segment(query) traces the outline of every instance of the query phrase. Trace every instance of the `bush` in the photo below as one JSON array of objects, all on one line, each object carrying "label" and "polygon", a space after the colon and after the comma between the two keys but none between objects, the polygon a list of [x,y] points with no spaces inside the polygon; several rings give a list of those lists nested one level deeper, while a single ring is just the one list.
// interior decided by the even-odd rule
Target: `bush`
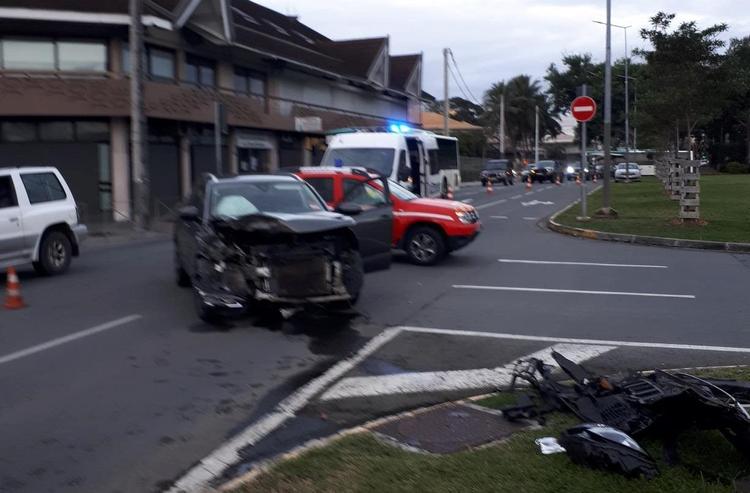
[{"label": "bush", "polygon": [[750,165],[745,164],[734,161],[728,163],[723,167],[722,171],[731,174],[737,174],[750,173]]}]

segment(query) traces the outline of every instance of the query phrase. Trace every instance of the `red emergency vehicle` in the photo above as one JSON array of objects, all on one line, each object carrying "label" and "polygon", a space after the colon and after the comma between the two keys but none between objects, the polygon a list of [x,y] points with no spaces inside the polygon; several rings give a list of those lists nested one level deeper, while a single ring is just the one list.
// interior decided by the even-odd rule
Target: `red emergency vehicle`
[{"label": "red emergency vehicle", "polygon": [[[471,243],[480,232],[481,224],[475,208],[462,202],[433,198],[421,198],[394,181],[389,179],[390,195],[394,214],[392,241],[393,248],[404,250],[412,262],[419,265],[431,265],[439,261],[447,254]],[[313,186],[330,207],[336,209],[347,203],[367,208],[371,200],[382,200],[382,194],[376,193],[381,189],[377,182],[371,182],[372,194],[367,194],[368,186],[362,187],[360,183],[370,181],[374,177],[363,168],[351,167],[303,167],[294,173]]]}]

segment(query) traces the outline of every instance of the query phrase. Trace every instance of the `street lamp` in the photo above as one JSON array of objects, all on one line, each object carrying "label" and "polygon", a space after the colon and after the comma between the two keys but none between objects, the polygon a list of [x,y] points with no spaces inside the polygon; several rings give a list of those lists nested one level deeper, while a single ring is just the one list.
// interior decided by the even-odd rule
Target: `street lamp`
[{"label": "street lamp", "polygon": [[631,25],[623,26],[594,20],[591,22],[622,29],[624,33],[625,51],[625,102],[625,150],[626,172],[626,180],[628,179],[629,173],[629,161],[630,139],[629,110],[629,55],[627,37],[627,30],[632,27]]}]

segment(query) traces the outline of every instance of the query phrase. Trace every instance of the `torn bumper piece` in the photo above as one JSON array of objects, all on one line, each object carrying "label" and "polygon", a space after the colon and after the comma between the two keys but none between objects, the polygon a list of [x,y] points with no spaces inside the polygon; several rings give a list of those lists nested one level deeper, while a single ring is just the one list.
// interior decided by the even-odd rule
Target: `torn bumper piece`
[{"label": "torn bumper piece", "polygon": [[214,310],[227,317],[243,315],[247,308],[245,298],[227,293],[216,292],[214,293],[204,291],[196,288],[195,293],[198,299],[198,302]]}]

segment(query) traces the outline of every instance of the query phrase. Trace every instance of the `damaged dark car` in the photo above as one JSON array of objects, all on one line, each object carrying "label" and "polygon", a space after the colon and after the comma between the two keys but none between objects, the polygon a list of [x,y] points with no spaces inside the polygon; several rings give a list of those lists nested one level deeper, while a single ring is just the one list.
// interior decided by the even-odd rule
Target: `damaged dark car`
[{"label": "damaged dark car", "polygon": [[[389,254],[391,209],[379,213],[378,221],[368,221],[365,211],[345,206],[340,213],[330,211],[319,195],[307,184],[294,176],[276,175],[253,175],[219,179],[208,174],[199,183],[185,206],[180,209],[175,232],[175,266],[178,285],[193,288],[198,316],[205,321],[214,322],[251,313],[254,308],[302,308],[317,307],[329,310],[349,309],[357,302],[363,285],[365,267]],[[361,214],[363,220],[359,223],[351,217]]]}]

